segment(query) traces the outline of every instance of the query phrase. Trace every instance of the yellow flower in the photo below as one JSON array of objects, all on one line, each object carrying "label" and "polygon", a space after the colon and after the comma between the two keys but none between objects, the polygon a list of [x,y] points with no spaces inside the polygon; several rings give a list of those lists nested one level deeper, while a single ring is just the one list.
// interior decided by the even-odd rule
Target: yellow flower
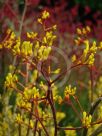
[{"label": "yellow flower", "polygon": [[16,37],[15,33],[13,31],[10,36],[10,39],[15,39]]},{"label": "yellow flower", "polygon": [[76,29],[78,35],[85,35],[89,33],[90,31],[91,33],[91,28],[89,26],[85,26],[87,27],[81,29],[79,28]]},{"label": "yellow flower", "polygon": [[24,97],[25,100],[30,100],[32,98],[38,98],[39,96],[39,89],[38,89],[35,87],[34,87],[30,89],[29,88],[25,88],[23,97]]},{"label": "yellow flower", "polygon": [[76,32],[77,30],[77,34],[81,35],[82,33],[81,29],[77,28]]},{"label": "yellow flower", "polygon": [[35,69],[32,74],[31,77],[31,81],[33,84],[36,80],[38,76],[38,71],[39,70]]},{"label": "yellow flower", "polygon": [[24,41],[21,46],[21,53],[26,56],[30,55],[30,57],[33,53],[32,48],[33,44],[29,41]]},{"label": "yellow flower", "polygon": [[14,55],[20,54],[20,47],[21,41],[19,36],[18,39],[17,38],[16,43],[13,47],[12,51]]},{"label": "yellow flower", "polygon": [[84,41],[85,47],[83,54],[85,58],[86,57],[89,51],[89,41],[87,40]]},{"label": "yellow flower", "polygon": [[33,50],[34,57],[37,57],[38,52],[40,45],[41,44],[37,41],[34,47],[34,52]]},{"label": "yellow flower", "polygon": [[76,60],[76,55],[73,55],[71,59],[72,59],[72,62],[75,62]]},{"label": "yellow flower", "polygon": [[27,32],[27,37],[33,39],[37,37],[38,33],[31,32]]},{"label": "yellow flower", "polygon": [[56,38],[56,34],[55,36],[52,31],[47,31],[45,36],[44,37],[42,42],[45,44],[49,45],[47,46],[52,46],[53,43]]},{"label": "yellow flower", "polygon": [[18,107],[23,108],[30,110],[31,110],[31,103],[26,100],[25,99],[21,94],[18,94],[17,96],[16,103]]},{"label": "yellow flower", "polygon": [[91,125],[92,117],[91,115],[87,115],[87,114],[84,110],[83,115],[82,122],[83,126],[87,127],[88,129]]},{"label": "yellow flower", "polygon": [[38,20],[38,23],[42,24],[42,19],[40,18],[38,18],[37,22]]},{"label": "yellow flower", "polygon": [[48,47],[44,49],[43,54],[43,58],[45,61],[48,57],[51,51],[51,47]]},{"label": "yellow flower", "polygon": [[86,26],[86,28],[87,32],[91,32],[91,28],[88,26]]},{"label": "yellow flower", "polygon": [[13,75],[12,73],[8,73],[6,77],[5,86],[5,87],[10,88],[15,87],[16,83],[18,80],[17,74],[16,76],[15,74]]},{"label": "yellow flower", "polygon": [[52,30],[56,30],[57,26],[58,25],[54,25],[52,28],[54,29]]},{"label": "yellow flower", "polygon": [[16,120],[17,123],[20,124],[23,122],[22,116],[18,113],[15,120]]},{"label": "yellow flower", "polygon": [[93,65],[95,60],[94,55],[92,52],[90,56],[89,54],[89,57],[87,61],[85,62],[90,66],[92,66]]},{"label": "yellow flower", "polygon": [[34,123],[33,120],[30,120],[30,127],[33,128],[34,127]]},{"label": "yellow flower", "polygon": [[94,41],[91,48],[90,49],[91,52],[96,53],[97,50],[96,41]]},{"label": "yellow flower", "polygon": [[45,9],[45,11],[43,11],[42,15],[42,19],[46,19],[50,17],[49,11],[48,13]]},{"label": "yellow flower", "polygon": [[82,32],[85,36],[87,33],[86,29],[84,28],[83,27]]},{"label": "yellow flower", "polygon": [[60,96],[57,97],[58,104],[61,104],[63,101],[62,97]]},{"label": "yellow flower", "polygon": [[78,38],[74,40],[75,44],[79,46],[81,42],[81,38],[79,36]]},{"label": "yellow flower", "polygon": [[65,96],[70,95],[74,96],[76,92],[76,87],[72,88],[70,84],[69,86],[66,87],[64,93]]}]

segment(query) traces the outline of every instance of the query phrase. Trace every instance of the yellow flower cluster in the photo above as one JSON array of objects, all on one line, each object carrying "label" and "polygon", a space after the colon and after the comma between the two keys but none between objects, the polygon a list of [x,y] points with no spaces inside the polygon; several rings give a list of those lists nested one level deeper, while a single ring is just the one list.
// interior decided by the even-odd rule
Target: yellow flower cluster
[{"label": "yellow flower cluster", "polygon": [[46,19],[49,18],[50,15],[48,11],[47,13],[46,9],[45,11],[43,11],[42,15],[42,19]]},{"label": "yellow flower cluster", "polygon": [[18,124],[20,124],[24,121],[23,120],[22,116],[18,113],[15,120]]},{"label": "yellow flower cluster", "polygon": [[85,35],[91,32],[91,30],[89,26],[85,26],[87,27],[80,29],[81,28],[77,28],[77,30],[76,30],[78,35]]},{"label": "yellow flower cluster", "polygon": [[51,51],[51,47],[46,46],[42,45],[40,47],[40,43],[38,42],[36,42],[34,49],[34,55],[37,59],[38,57],[38,60],[46,60],[48,57]]},{"label": "yellow flower cluster", "polygon": [[52,46],[53,42],[56,38],[56,35],[53,35],[53,31],[47,31],[45,36],[44,37],[42,42],[44,43],[42,44],[45,44],[49,46]]},{"label": "yellow flower cluster", "polygon": [[75,40],[76,45],[79,45],[83,43],[83,41],[82,37],[86,37],[91,31],[91,28],[89,26],[85,26],[87,27],[80,29],[82,28],[78,28],[77,27],[76,32],[78,35],[78,36]]},{"label": "yellow flower cluster", "polygon": [[15,41],[15,43],[12,49],[13,54],[15,55],[19,55],[20,53],[20,49],[21,41],[19,36]]},{"label": "yellow flower cluster", "polygon": [[88,129],[91,125],[92,117],[91,115],[87,115],[87,114],[84,110],[83,115],[82,122],[83,126],[87,127]]},{"label": "yellow flower cluster", "polygon": [[32,56],[33,53],[32,48],[33,44],[29,41],[24,41],[21,46],[21,53],[26,56],[30,56],[28,55]]},{"label": "yellow flower cluster", "polygon": [[23,118],[21,114],[19,113],[16,115],[15,122],[19,124],[24,124],[29,125],[30,129],[33,129],[34,127],[34,122],[31,118],[28,122],[28,119],[27,118]]},{"label": "yellow flower cluster", "polygon": [[34,87],[30,89],[29,88],[25,88],[24,93],[23,91],[23,96],[25,100],[29,100],[34,98],[38,98],[39,96],[39,89],[38,89],[35,87]]},{"label": "yellow flower cluster", "polygon": [[77,60],[76,55],[73,55],[71,59],[73,63],[74,62]]},{"label": "yellow flower cluster", "polygon": [[[18,39],[17,42],[14,46],[12,50],[14,55],[18,55],[21,54],[25,56],[33,56],[37,58],[39,59],[37,60],[46,60],[48,58],[49,54],[51,51],[51,47],[47,46],[43,45],[45,44],[41,45],[39,41],[36,42],[35,45],[29,41],[24,41],[21,46],[21,50],[20,47],[20,42]],[[52,44],[54,39],[52,35],[52,39],[50,39],[51,41],[47,44],[51,45]]]},{"label": "yellow flower cluster", "polygon": [[6,40],[3,41],[0,45],[0,49],[4,48],[11,49],[13,45],[13,44],[15,41],[16,36],[15,33],[11,31],[11,29],[10,29],[8,30],[7,31]]},{"label": "yellow flower cluster", "polygon": [[67,85],[64,91],[64,95],[67,96],[71,95],[74,96],[76,92],[76,87],[72,88],[70,84],[68,87]]},{"label": "yellow flower cluster", "polygon": [[[53,43],[56,38],[56,35],[54,35],[54,30],[56,29],[56,25],[54,25],[51,27],[49,27],[45,29],[45,25],[44,24],[40,24],[43,26],[44,34],[44,36],[38,38],[37,35],[39,34],[35,32],[27,32],[26,35],[27,33],[27,38],[31,39],[29,40],[21,41],[20,37],[17,37],[14,32],[9,29],[7,32],[7,37],[5,41],[1,42],[0,47],[1,48],[6,48],[11,50],[14,56],[15,55],[20,55],[26,57],[30,57],[34,56],[37,59],[41,61],[42,60],[46,60],[48,57],[51,51]],[[45,11],[42,14],[41,18],[39,19],[44,20],[45,20],[50,17],[50,16],[49,12]],[[34,39],[35,37],[37,39]],[[33,38],[33,41],[30,40],[32,40]]]},{"label": "yellow flower cluster", "polygon": [[8,73],[6,77],[5,86],[5,87],[10,88],[12,88],[16,86],[16,81],[17,83],[18,79],[17,75],[10,73]]},{"label": "yellow flower cluster", "polygon": [[35,83],[36,79],[37,81],[38,75],[38,70],[36,68],[32,73],[31,77],[30,78],[31,83]]},{"label": "yellow flower cluster", "polygon": [[57,95],[55,96],[54,97],[54,101],[57,101],[59,105],[60,104],[64,101],[63,100],[62,97]]},{"label": "yellow flower cluster", "polygon": [[39,49],[37,53],[38,53],[38,59],[41,60],[46,60],[48,57],[51,51],[51,47],[47,47],[42,45],[43,46],[39,47]]},{"label": "yellow flower cluster", "polygon": [[81,57],[78,59],[75,54],[74,56],[73,54],[72,58],[72,62],[75,62],[84,64],[88,64],[90,66],[94,65],[95,59],[95,54],[96,54],[98,50],[102,49],[102,42],[100,42],[99,47],[96,43],[96,41],[92,41],[92,42],[88,39],[86,38],[87,34],[91,32],[90,26],[89,28],[88,26],[86,27],[81,29],[77,28],[77,34],[79,35],[75,40],[76,45],[80,46],[78,45],[84,45],[83,53]]},{"label": "yellow flower cluster", "polygon": [[[42,36],[42,41],[40,42],[41,41],[36,41],[35,46],[34,44],[34,49],[33,53],[36,58],[38,58],[38,60],[46,60],[48,57],[50,53],[52,48],[50,47],[52,46],[55,39],[56,39],[56,35],[53,34],[53,30],[57,29],[56,28],[56,25],[54,25],[54,26],[49,29],[49,27],[47,31],[43,30],[45,31],[45,34],[43,38]],[[47,11],[45,11],[42,13],[42,17],[39,19],[37,20],[40,20],[42,22],[42,20],[44,20],[48,18],[49,18],[50,15],[49,14]],[[44,25],[42,23],[40,24]]]},{"label": "yellow flower cluster", "polygon": [[33,120],[30,120],[30,125],[29,123],[30,127],[31,128],[33,129],[34,128],[34,124]]},{"label": "yellow flower cluster", "polygon": [[23,108],[30,110],[31,108],[31,103],[24,99],[22,95],[17,95],[17,97],[16,102],[18,107]]},{"label": "yellow flower cluster", "polygon": [[92,66],[94,64],[95,60],[95,54],[91,53],[89,56],[88,61],[87,59],[86,64],[89,64],[87,65]]},{"label": "yellow flower cluster", "polygon": [[14,55],[18,55],[21,54],[25,56],[32,56],[32,55],[37,58],[39,59],[37,60],[46,60],[48,58],[49,54],[51,51],[51,47],[50,47],[53,43],[53,41],[55,37],[54,36],[50,37],[52,39],[48,39],[49,41],[50,42],[46,42],[48,46],[44,45],[44,42],[42,46],[38,40],[35,45],[29,41],[24,41],[21,46],[21,49],[20,46],[20,40],[18,39],[16,43],[13,47],[12,50]]},{"label": "yellow flower cluster", "polygon": [[[87,57],[88,52],[90,54],[86,62],[86,64],[93,65],[95,60],[95,55],[98,49],[96,45],[96,42],[94,40],[90,48],[89,43],[89,41],[86,45],[87,51],[87,54],[83,55],[85,56],[86,55]],[[89,48],[89,49],[88,50],[88,48]]]},{"label": "yellow flower cluster", "polygon": [[[16,43],[13,47],[12,50],[14,55],[18,55],[21,54],[25,56],[32,56],[32,55],[40,60],[46,60],[48,58],[49,54],[51,51],[51,47],[50,47],[53,43],[54,40],[56,36],[49,32],[49,34],[47,31],[47,36],[43,38],[46,39],[46,43],[45,41],[44,39],[42,43],[43,43],[42,46],[38,40],[35,44],[35,45],[29,41],[23,41],[22,45],[21,46],[21,50],[20,47],[20,39],[18,39],[17,38]],[[44,45],[45,43],[48,45]]]},{"label": "yellow flower cluster", "polygon": [[[85,46],[85,48],[83,52],[83,57],[85,61],[84,63],[89,65],[90,66],[94,64],[95,59],[95,55],[98,48],[97,48],[95,40],[92,44],[90,48],[90,45],[89,40],[85,40],[84,42]],[[85,58],[89,57],[88,58],[88,59]],[[89,54],[89,55],[88,56],[88,54]]]},{"label": "yellow flower cluster", "polygon": [[[49,107],[43,110],[44,114],[39,114],[39,109],[41,109],[39,103],[44,103],[46,102],[46,96],[48,89],[48,87],[46,83],[45,84],[42,82],[38,85],[36,81],[38,77],[39,76],[40,76],[39,72],[37,69],[37,65],[39,61],[42,61],[47,59],[52,49],[53,43],[56,38],[56,34],[55,36],[54,31],[56,29],[56,25],[49,27],[47,28],[42,22],[42,27],[43,31],[41,35],[38,36],[38,33],[32,32],[27,32],[27,40],[22,40],[21,37],[17,37],[14,32],[13,32],[10,30],[7,31],[7,35],[8,37],[4,42],[0,44],[0,48],[5,48],[9,50],[13,55],[13,56],[17,55],[22,61],[23,59],[25,63],[24,64],[21,60],[20,63],[16,66],[20,66],[20,68],[24,68],[26,65],[28,59],[29,61],[29,62],[28,75],[30,72],[31,76],[27,75],[25,71],[21,71],[19,68],[19,67],[13,66],[11,65],[9,68],[9,72],[6,77],[5,86],[6,87],[11,88],[15,88],[15,89],[17,92],[16,102],[17,106],[20,110],[23,109],[23,114],[17,114],[16,118],[16,122],[19,124],[24,124],[31,128],[34,128],[34,124],[33,122],[35,118],[26,116],[29,113],[38,111],[38,116],[41,116],[41,120],[44,122],[44,126],[45,125],[50,122],[46,122],[47,118],[52,118],[52,115],[46,114],[49,110]],[[18,78],[16,74],[17,73],[19,73],[19,76],[23,76],[23,78],[27,76],[25,75],[29,76],[29,82],[26,83],[26,86],[24,81],[20,82],[18,82]],[[45,10],[42,14],[41,21],[43,21],[48,18],[49,18],[50,14],[46,11]],[[58,98],[58,102],[61,103],[62,103],[62,97],[59,96]],[[55,73],[59,73],[59,69],[56,70]],[[53,84],[51,87],[54,89],[51,90],[54,90],[53,92],[55,92]],[[41,94],[38,88],[39,87],[40,88],[41,86]],[[25,117],[27,120],[26,124],[25,121]],[[34,107],[33,109],[33,104],[31,103],[34,103]],[[33,63],[35,65],[30,65]],[[47,105],[48,103],[48,102],[46,103]],[[26,62],[25,60],[26,58]],[[16,84],[17,82],[17,86]],[[41,101],[40,99],[41,97]],[[36,107],[35,105],[36,103]],[[30,123],[29,121],[30,119]]]},{"label": "yellow flower cluster", "polygon": [[50,31],[46,31],[45,35],[42,39],[42,43],[41,44],[38,40],[34,46],[34,52],[33,52],[35,57],[36,57],[40,60],[46,60],[48,57],[50,53],[52,48],[50,47],[52,46],[55,39],[56,39],[56,35],[54,35],[52,30]]},{"label": "yellow flower cluster", "polygon": [[[3,45],[1,46],[0,47],[0,48],[4,48],[11,49],[11,50],[14,55],[18,55],[22,54],[26,56],[30,56],[29,55],[31,56],[33,53],[32,48],[33,44],[29,41],[23,41],[22,45],[21,42],[21,41],[20,37],[17,38],[15,34],[15,33],[10,30],[9,29],[10,32],[9,33],[7,32],[9,35],[8,34],[8,39],[6,40],[2,43],[0,45]],[[30,33],[32,34],[29,34],[29,37],[34,37],[34,34]]]},{"label": "yellow flower cluster", "polygon": [[46,19],[50,17],[49,11],[48,13],[46,10],[42,12],[42,14],[41,18],[38,18],[38,21],[41,25],[42,23],[45,19]]},{"label": "yellow flower cluster", "polygon": [[37,37],[38,33],[32,32],[27,32],[27,37],[31,39],[33,39]]}]

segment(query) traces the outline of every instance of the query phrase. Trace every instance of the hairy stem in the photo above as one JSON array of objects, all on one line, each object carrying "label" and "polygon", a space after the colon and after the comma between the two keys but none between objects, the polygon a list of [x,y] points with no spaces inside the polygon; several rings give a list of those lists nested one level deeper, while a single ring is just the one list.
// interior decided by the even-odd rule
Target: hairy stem
[{"label": "hairy stem", "polygon": [[80,108],[81,112],[83,112],[82,106],[81,105],[79,101],[77,96],[74,96],[74,98]]},{"label": "hairy stem", "polygon": [[27,0],[25,0],[25,5],[22,16],[20,24],[19,32],[20,38],[22,35],[23,24],[26,12],[27,8]]},{"label": "hairy stem", "polygon": [[52,91],[50,85],[48,87],[48,101],[50,105],[52,111],[54,123],[55,131],[54,132],[54,136],[57,136],[57,126],[56,113],[53,100],[53,96]]}]

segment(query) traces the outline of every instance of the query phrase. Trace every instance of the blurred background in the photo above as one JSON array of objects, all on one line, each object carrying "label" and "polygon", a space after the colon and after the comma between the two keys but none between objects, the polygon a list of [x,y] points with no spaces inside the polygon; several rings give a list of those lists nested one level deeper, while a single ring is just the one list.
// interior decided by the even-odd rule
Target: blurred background
[{"label": "blurred background", "polygon": [[[62,34],[63,32],[62,36],[65,33],[75,33],[75,31],[76,27],[88,25],[92,27],[90,28],[93,28],[93,34],[95,38],[102,39],[101,28],[102,30],[102,1],[100,0],[57,0],[28,0],[27,5],[27,9],[24,24],[24,29],[33,29],[34,27],[34,21],[41,12],[41,11],[45,9],[49,11],[52,15],[51,21],[56,23],[58,25],[58,29]],[[18,31],[19,29],[20,18],[22,15],[24,9],[25,3],[25,1],[23,0],[0,0],[0,32],[2,33],[4,32],[6,27],[11,27]]]}]

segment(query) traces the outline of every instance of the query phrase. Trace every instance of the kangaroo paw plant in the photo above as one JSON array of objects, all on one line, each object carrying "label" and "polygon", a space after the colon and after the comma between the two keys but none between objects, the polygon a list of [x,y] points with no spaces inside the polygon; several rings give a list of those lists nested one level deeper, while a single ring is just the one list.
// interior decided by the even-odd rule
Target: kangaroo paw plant
[{"label": "kangaroo paw plant", "polygon": [[[88,35],[91,31],[91,27],[87,26],[81,29],[77,27],[77,32],[75,40],[75,48],[77,48],[77,52],[72,55],[71,66],[63,71],[58,68],[54,71],[52,69],[53,62],[50,57],[55,53],[55,55],[57,51],[53,53],[53,50],[58,40],[57,39],[56,25],[51,25],[50,18],[51,16],[49,12],[45,10],[37,20],[38,25],[40,30],[36,32],[25,32],[24,37],[20,35],[16,35],[16,33],[10,29],[8,29],[0,44],[0,51],[4,51],[6,55],[10,54],[11,58],[10,64],[8,67],[8,72],[6,75],[4,83],[4,90],[3,99],[1,95],[0,100],[5,102],[5,110],[0,113],[0,136],[8,136],[8,134],[11,136],[73,136],[84,136],[88,135],[94,136],[100,132],[102,132],[102,128],[100,126],[102,122],[102,117],[99,115],[102,114],[102,105],[100,104],[102,100],[102,93],[98,94],[97,91],[98,88],[102,90],[101,83],[102,78],[100,78],[96,85],[96,89],[94,89],[92,72],[95,64],[95,58],[98,53],[102,50],[102,42],[96,43],[96,41],[90,40],[88,39]],[[90,88],[88,88],[90,91],[90,101],[86,102],[88,106],[88,109],[84,108],[83,103],[82,105],[78,94],[79,90],[78,85],[72,85],[67,82],[65,87],[60,89],[56,86],[56,81],[60,83],[60,79],[68,72],[73,70],[71,69],[77,69],[77,66],[79,70],[83,67],[88,68],[91,77],[90,82]],[[12,98],[15,103],[12,108],[10,107],[8,110],[7,105],[10,105],[10,100],[5,99],[5,97],[9,97],[8,99]],[[70,123],[73,118],[78,123],[72,124]],[[52,73],[58,76],[53,79],[51,75]],[[69,110],[71,115],[67,115]],[[87,96],[82,95],[83,99]],[[8,128],[12,127],[12,131]],[[4,121],[7,119],[9,121]]]}]

